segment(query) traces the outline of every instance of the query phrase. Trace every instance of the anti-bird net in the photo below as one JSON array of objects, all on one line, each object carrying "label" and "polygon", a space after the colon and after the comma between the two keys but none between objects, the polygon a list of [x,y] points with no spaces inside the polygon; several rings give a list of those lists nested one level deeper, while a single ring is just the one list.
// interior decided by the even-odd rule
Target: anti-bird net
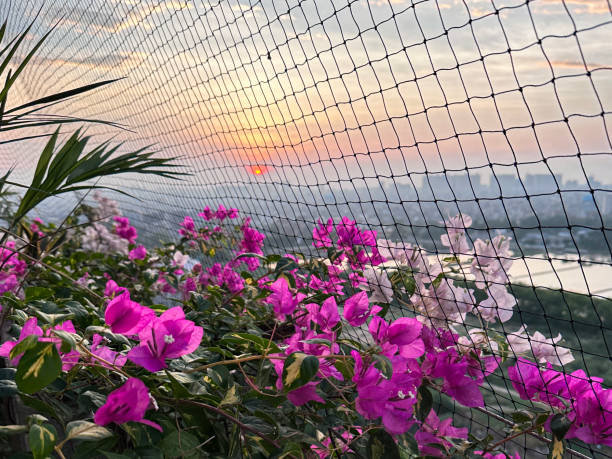
[{"label": "anti-bird net", "polygon": [[[86,131],[98,141],[113,136],[128,150],[153,144],[161,155],[178,156],[194,175],[181,182],[147,177],[108,180],[143,201],[118,197],[124,212],[154,240],[174,238],[181,218],[218,204],[240,208],[266,236],[270,252],[311,251],[311,231],[318,218],[347,216],[387,240],[417,244],[433,255],[449,254],[439,240],[448,217],[461,213],[472,217],[469,240],[501,234],[512,238],[511,292],[518,300],[513,319],[503,329],[514,330],[524,324],[553,338],[560,333],[576,360],[563,368],[568,372],[580,368],[611,383],[612,315],[611,185],[612,147],[612,10],[608,0],[264,0],[260,1],[112,0],[0,0],[0,19],[8,19],[10,37],[35,20],[29,39],[35,40],[54,26],[54,32],[30,65],[13,97],[27,100],[101,80],[123,78],[109,86],[56,107],[57,113],[111,121],[125,125],[129,131],[91,124]],[[484,387],[486,406],[482,411],[446,406],[457,421],[482,433],[499,433],[522,403],[502,376],[493,376]],[[0,166],[26,181],[39,152],[35,141],[29,146],[10,144],[1,149]],[[519,436],[512,446],[530,458],[546,457],[545,439]],[[571,442],[576,457],[612,457],[610,450]],[[67,212],[75,202],[68,198],[54,200],[48,214]]]}]

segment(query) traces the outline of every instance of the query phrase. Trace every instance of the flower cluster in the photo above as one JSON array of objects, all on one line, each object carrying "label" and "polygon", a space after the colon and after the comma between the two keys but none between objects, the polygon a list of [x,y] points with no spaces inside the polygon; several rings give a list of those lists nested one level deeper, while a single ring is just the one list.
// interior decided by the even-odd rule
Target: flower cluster
[{"label": "flower cluster", "polygon": [[[448,256],[430,255],[419,247],[378,239],[376,231],[361,228],[351,219],[319,221],[312,233],[314,246],[327,252],[315,260],[289,254],[264,256],[264,235],[252,227],[249,217],[229,226],[238,216],[237,210],[219,206],[216,212],[207,207],[199,216],[217,226],[199,228],[189,215],[180,223],[181,242],[150,252],[143,246],[134,246],[137,230],[106,201],[115,223],[113,234],[102,224],[105,242],[122,240],[124,257],[115,257],[124,271],[81,269],[76,285],[104,292],[104,308],[94,312],[96,326],[68,349],[66,339],[79,334],[70,319],[57,324],[49,314],[25,319],[17,340],[2,343],[0,354],[18,366],[34,336],[61,359],[61,371],[74,373],[90,367],[119,376],[121,381],[94,414],[94,422],[101,426],[113,423],[137,422],[161,430],[161,426],[145,418],[146,411],[168,400],[165,391],[193,392],[194,402],[234,420],[223,408],[260,393],[287,412],[314,413],[333,407],[343,421],[316,432],[317,444],[307,447],[320,458],[359,451],[360,438],[382,428],[392,443],[410,434],[420,455],[448,457],[470,444],[477,456],[500,458],[497,446],[474,444],[465,428],[452,426],[452,419],[441,419],[431,405],[433,390],[464,406],[482,408],[485,404],[481,388],[491,374],[505,371],[502,360],[514,355],[518,362],[507,370],[513,386],[522,398],[548,405],[547,419],[539,424],[552,432],[556,417],[562,416],[570,424],[565,437],[612,446],[612,399],[601,378],[590,377],[582,370],[567,374],[556,368],[574,360],[569,349],[560,346],[561,335],[549,338],[524,326],[514,333],[499,333],[500,326],[510,320],[517,301],[508,289],[507,271],[512,262],[508,238],[497,236],[490,240],[469,240],[470,217],[462,214],[448,219],[441,243],[450,250]],[[148,287],[157,293],[177,294],[183,306],[146,307],[135,275],[147,269]],[[8,278],[23,276],[26,265],[15,255],[14,244],[1,252],[5,260],[0,285],[12,285]],[[273,374],[249,375],[254,369],[240,364],[253,361]],[[207,264],[200,256],[222,254],[222,262]],[[207,335],[217,327],[225,328],[218,343]],[[407,317],[395,317],[398,302],[410,310]],[[244,354],[246,342],[256,346],[261,355]],[[180,382],[174,380],[179,368],[188,369]],[[220,367],[237,365],[244,379],[237,373]],[[151,386],[151,381],[160,381],[163,389]],[[267,335],[252,336],[262,327]],[[228,342],[237,349],[223,349]],[[204,360],[202,367],[188,367]],[[203,377],[190,376],[200,370]],[[224,389],[217,400],[216,389]],[[214,325],[203,322],[208,316]]]},{"label": "flower cluster", "polygon": [[551,406],[555,411],[566,414],[568,418],[572,423],[565,437],[570,438],[578,438],[584,442],[612,446],[612,390],[602,388],[601,384],[603,380],[597,377],[588,377],[583,370],[578,370],[568,374],[553,369],[549,362],[544,370],[535,363],[520,357],[516,365],[508,369],[508,373],[514,387],[523,399],[539,401]]},{"label": "flower cluster", "polygon": [[4,245],[4,247],[0,247],[0,295],[6,292],[11,292],[16,293],[19,288],[20,279],[25,275],[27,266],[26,262],[19,257],[16,248],[15,241],[8,240]]}]

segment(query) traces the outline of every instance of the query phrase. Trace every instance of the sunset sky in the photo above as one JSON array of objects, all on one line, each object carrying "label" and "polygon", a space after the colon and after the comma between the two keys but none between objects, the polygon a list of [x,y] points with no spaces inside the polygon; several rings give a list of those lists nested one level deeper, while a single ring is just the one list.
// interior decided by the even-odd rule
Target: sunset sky
[{"label": "sunset sky", "polygon": [[[455,0],[421,1],[397,0],[221,1],[62,0],[45,3],[31,35],[34,39],[62,18],[56,30],[27,75],[16,97],[35,97],[104,79],[126,77],[112,86],[63,105],[59,112],[110,120],[127,125],[133,133],[90,127],[90,132],[114,136],[134,146],[154,143],[168,155],[183,155],[198,174],[194,183],[249,183],[264,180],[311,184],[383,175],[420,180],[420,173],[469,168],[472,173],[490,174],[489,163],[495,163],[495,173],[558,173],[585,182],[585,173],[610,183],[612,122],[612,17],[607,0],[551,0],[521,1]],[[42,0],[2,0],[13,33],[34,19]]]}]

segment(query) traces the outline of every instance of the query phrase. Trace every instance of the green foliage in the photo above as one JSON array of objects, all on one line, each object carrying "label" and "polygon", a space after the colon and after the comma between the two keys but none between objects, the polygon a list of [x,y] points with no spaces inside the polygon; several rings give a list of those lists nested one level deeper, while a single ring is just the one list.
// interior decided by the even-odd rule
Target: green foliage
[{"label": "green foliage", "polygon": [[36,342],[33,347],[29,348],[21,358],[18,365],[15,377],[15,381],[20,391],[27,394],[32,394],[51,384],[59,375],[62,367],[62,362],[54,342]]}]

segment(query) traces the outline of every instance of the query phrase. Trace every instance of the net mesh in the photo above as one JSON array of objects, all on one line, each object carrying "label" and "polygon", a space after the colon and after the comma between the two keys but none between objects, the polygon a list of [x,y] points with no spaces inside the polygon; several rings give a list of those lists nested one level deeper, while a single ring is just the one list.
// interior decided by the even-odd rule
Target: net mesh
[{"label": "net mesh", "polygon": [[[119,198],[124,213],[146,230],[150,241],[176,237],[177,224],[186,215],[220,203],[241,209],[266,234],[268,251],[311,251],[311,230],[318,218],[346,216],[377,231],[380,238],[418,244],[433,255],[449,253],[440,243],[445,219],[460,212],[474,218],[469,239],[505,234],[513,239],[512,293],[519,299],[513,320],[503,326],[506,333],[524,324],[553,337],[560,333],[576,358],[564,371],[582,368],[611,384],[612,290],[608,282],[612,269],[610,194],[612,78],[612,9],[608,0],[419,0],[182,1],[80,0],[1,0],[0,16],[8,19],[10,36],[38,17],[30,33],[36,39],[53,26],[57,27],[14,91],[15,100],[30,99],[99,80],[125,77],[114,84],[58,106],[57,113],[114,121],[128,126],[129,132],[92,124],[86,131],[97,141],[113,136],[128,150],[153,144],[165,156],[178,156],[194,175],[181,182],[143,177],[109,180],[142,200]],[[446,409],[478,431],[499,434],[510,413],[525,403],[512,395],[509,381],[498,375],[487,380],[485,412],[447,405]],[[26,180],[39,153],[34,141],[30,146],[7,144],[0,157],[1,168],[15,167],[16,177]],[[529,457],[546,456],[546,444],[542,438],[517,438],[514,447]],[[612,457],[610,450],[572,442],[573,454],[584,457]],[[46,213],[60,213],[71,209],[72,198],[55,199]]]}]

